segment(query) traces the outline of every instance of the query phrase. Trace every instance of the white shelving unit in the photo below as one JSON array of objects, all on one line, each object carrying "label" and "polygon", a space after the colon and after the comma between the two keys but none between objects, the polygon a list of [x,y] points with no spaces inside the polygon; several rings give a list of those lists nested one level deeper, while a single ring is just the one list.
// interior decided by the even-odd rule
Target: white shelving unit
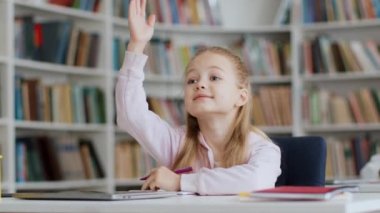
[{"label": "white shelving unit", "polygon": [[8,122],[5,118],[0,118],[0,126],[5,126],[9,123]]},{"label": "white shelving unit", "polygon": [[[374,123],[330,124],[324,124],[312,125],[301,120],[303,134],[308,135],[322,135],[328,142],[328,147],[331,153],[327,160],[330,164],[331,171],[326,170],[326,178],[329,179],[355,178],[362,165],[355,160],[355,163],[360,167],[347,169],[345,170],[353,170],[355,174],[351,174],[338,166],[338,163],[346,163],[350,161],[350,157],[348,153],[352,153],[351,157],[359,158],[357,153],[364,153],[362,158],[366,164],[367,155],[372,155],[373,147],[367,152],[354,147],[350,149],[344,149],[344,154],[337,152],[343,152],[343,150],[338,150],[335,145],[330,143],[341,143],[345,145],[359,141],[361,145],[367,143],[376,143],[380,134],[380,123]],[[380,23],[380,19],[366,19],[354,21],[341,21],[307,24],[302,25],[299,35],[305,40],[309,40],[314,38],[319,35],[326,35],[334,41],[368,41],[372,40],[379,44]],[[371,89],[380,90],[380,70],[362,70],[364,71],[353,70],[357,72],[351,72],[328,74],[316,74],[312,75],[304,74],[300,75],[303,90],[314,87],[329,91],[331,95],[335,94],[340,95],[347,96],[349,92],[354,92],[364,88]],[[339,159],[335,158],[341,154],[345,157]],[[302,56],[299,60],[301,65]]]},{"label": "white shelving unit", "polygon": [[[115,36],[120,36],[128,37],[128,24],[126,20],[112,15],[112,1],[102,0],[100,12],[94,13],[46,4],[45,1],[1,0],[0,5],[0,30],[0,39],[7,42],[0,42],[0,80],[2,92],[1,107],[3,111],[0,121],[0,141],[4,155],[3,164],[3,190],[7,191],[44,189],[48,190],[74,188],[102,188],[112,192],[116,186],[134,186],[142,184],[140,180],[114,180],[114,147],[117,139],[131,137],[114,126],[114,107],[113,92],[117,73],[112,70],[112,43]],[[311,84],[347,85],[354,87],[370,80],[373,85],[380,85],[380,74],[357,74],[321,75],[305,76],[301,74],[302,64],[302,55],[299,47],[304,39],[323,33],[350,38],[355,38],[359,36],[376,38],[376,32],[380,32],[380,21],[361,21],[349,23],[329,23],[302,25],[301,17],[294,18],[291,26],[278,26],[272,25],[269,16],[273,18],[276,12],[274,6],[262,19],[263,25],[247,24],[247,19],[256,22],[258,14],[253,12],[242,15],[241,4],[248,8],[256,8],[265,1],[258,0],[241,0],[235,1],[221,0],[223,20],[227,24],[223,26],[177,26],[161,24],[156,25],[155,33],[159,36],[170,38],[177,44],[197,43],[201,41],[206,41],[216,45],[235,40],[245,35],[251,35],[257,37],[284,38],[290,40],[292,51],[292,75],[281,77],[263,77],[253,76],[251,81],[254,86],[269,85],[290,85],[292,93],[293,126],[261,127],[266,133],[299,136],[310,134],[327,134],[355,132],[380,131],[380,124],[352,125],[339,126],[333,125],[313,126],[303,123],[301,97],[304,88]],[[106,123],[101,125],[87,124],[56,124],[41,122],[15,121],[14,116],[14,77],[17,72],[28,75],[88,82],[99,86],[104,90],[106,97]],[[15,183],[15,138],[20,134],[45,132],[51,134],[70,134],[91,137],[94,142],[106,173],[106,178],[98,180]],[[97,31],[101,36],[101,44],[98,58],[99,62],[97,68],[84,68],[47,63],[15,58],[14,49],[14,17],[20,14],[32,14],[46,18],[72,20],[83,28]],[[144,84],[149,95],[159,97],[182,98],[182,78],[147,75]],[[292,15],[297,17],[301,7],[301,0],[293,0],[297,12]],[[270,0],[270,5],[278,5],[277,0]]]},{"label": "white shelving unit", "polygon": [[[333,22],[309,24],[302,26],[302,30],[301,35],[306,39],[312,38],[321,34],[327,35],[334,39],[341,40],[357,40],[361,41],[372,40],[379,42],[378,35],[380,32],[380,20],[359,20],[361,21],[341,22]],[[357,90],[363,88],[373,88],[380,89],[380,70],[365,70],[365,72],[352,72],[328,74],[312,74],[314,75],[302,74],[301,77],[304,90],[305,89],[311,86],[315,86],[339,93],[344,94],[348,91]],[[376,133],[380,132],[380,125],[376,123],[368,123],[366,124],[357,124],[335,125],[330,124],[318,125],[313,125],[305,124],[303,130],[304,134],[312,134],[331,135],[343,133],[347,136],[359,133],[369,132]]]},{"label": "white shelving unit", "polygon": [[[113,109],[112,103],[113,77],[112,73],[107,71],[111,60],[111,50],[107,50],[111,42],[110,4],[103,0],[100,13],[94,13],[47,4],[45,1],[30,1],[8,0],[0,2],[1,8],[0,25],[3,29],[0,34],[0,38],[4,40],[5,46],[0,46],[0,61],[1,83],[6,82],[6,88],[3,92],[4,96],[1,107],[4,111],[0,120],[0,128],[2,147],[4,153],[3,184],[3,190],[10,192],[21,190],[54,190],[76,188],[95,188],[110,191],[114,191],[113,180],[113,146],[114,136],[112,119]],[[102,88],[106,98],[107,120],[106,124],[79,124],[51,123],[31,121],[19,121],[14,119],[14,76],[19,73],[24,76],[31,76],[61,82],[82,82],[86,85],[93,85]],[[69,135],[90,138],[93,142],[105,171],[106,177],[102,179],[71,181],[49,181],[17,183],[15,176],[15,138],[20,135],[31,135]],[[99,60],[97,68],[90,68],[69,66],[22,59],[14,57],[14,16],[27,14],[49,20],[70,20],[81,28],[93,32],[97,32],[101,38],[99,54]]]},{"label": "white shelving unit", "polygon": [[6,57],[2,56],[0,56],[0,64],[6,64],[7,62],[7,61]]}]

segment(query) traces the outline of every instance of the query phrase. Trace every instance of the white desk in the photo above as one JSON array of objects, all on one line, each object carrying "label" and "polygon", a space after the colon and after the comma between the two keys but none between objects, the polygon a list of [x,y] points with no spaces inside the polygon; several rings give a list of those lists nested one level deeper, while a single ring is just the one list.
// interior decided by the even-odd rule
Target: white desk
[{"label": "white desk", "polygon": [[145,200],[123,201],[45,201],[20,200],[12,198],[3,198],[0,204],[0,212],[14,213],[17,212],[30,213],[35,212],[48,213],[72,213],[76,212],[93,213],[107,213],[142,212],[163,212],[167,213],[174,212],[196,213],[201,212],[219,213],[228,212],[293,212],[363,212],[376,210],[380,211],[380,193],[359,193],[353,195],[351,199],[336,199],[328,201],[287,202],[281,201],[274,202],[264,201],[242,201],[236,196],[185,196]]}]

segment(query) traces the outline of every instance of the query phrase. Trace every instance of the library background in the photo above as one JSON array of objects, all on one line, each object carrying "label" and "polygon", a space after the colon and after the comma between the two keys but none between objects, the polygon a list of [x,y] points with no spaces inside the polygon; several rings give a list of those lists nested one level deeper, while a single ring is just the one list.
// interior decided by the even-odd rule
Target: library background
[{"label": "library background", "polygon": [[[380,153],[380,73],[380,5],[379,1],[363,0],[334,0],[330,1],[292,0],[148,0],[148,13],[158,14],[155,35],[146,51],[150,57],[146,69],[146,79],[144,83],[150,108],[175,127],[184,123],[182,79],[184,67],[196,49],[205,45],[217,45],[230,48],[243,58],[252,75],[253,105],[252,122],[271,136],[288,136],[321,135],[328,141],[328,155],[326,169],[326,179],[358,177],[360,169],[374,153]],[[3,192],[73,189],[92,189],[112,191],[128,188],[138,187],[143,183],[137,179],[156,165],[128,134],[118,129],[115,124],[114,86],[128,40],[127,0],[0,0],[0,111],[0,152],[2,156],[1,188]]]}]

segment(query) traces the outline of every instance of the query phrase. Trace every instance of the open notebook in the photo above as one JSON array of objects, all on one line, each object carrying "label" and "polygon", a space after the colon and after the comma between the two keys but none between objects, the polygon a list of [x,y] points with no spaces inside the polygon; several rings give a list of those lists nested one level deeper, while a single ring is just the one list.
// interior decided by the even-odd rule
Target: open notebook
[{"label": "open notebook", "polygon": [[112,200],[125,200],[148,199],[169,197],[188,194],[192,194],[193,193],[181,192],[160,191],[140,190],[132,190],[130,191],[122,191],[113,193],[109,193],[96,191],[71,191],[49,192],[18,192],[13,194],[13,197],[23,199],[48,200],[105,200],[103,201]]}]

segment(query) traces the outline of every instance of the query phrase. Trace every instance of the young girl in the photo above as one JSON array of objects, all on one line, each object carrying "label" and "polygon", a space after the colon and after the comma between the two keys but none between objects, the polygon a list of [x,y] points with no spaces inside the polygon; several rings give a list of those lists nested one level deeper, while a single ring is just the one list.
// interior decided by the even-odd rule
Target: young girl
[{"label": "young girl", "polygon": [[[144,76],[143,69],[148,57],[143,54],[143,50],[153,35],[155,18],[152,14],[146,21],[145,16],[146,0],[130,0],[129,15],[130,42],[127,49],[116,87],[117,122],[120,127],[134,137],[146,151],[156,159],[162,166],[151,171],[143,185],[142,189],[159,189],[175,191],[189,191],[198,193],[202,195],[235,194],[241,192],[273,187],[277,178],[280,174],[280,150],[260,131],[252,127],[250,123],[251,92],[248,73],[240,59],[225,49],[217,47],[206,48],[198,52],[192,59],[186,68],[184,89],[185,93],[184,101],[187,114],[187,126],[175,128],[170,126],[158,116],[149,110],[143,85]],[[192,165],[193,173],[178,175],[173,170]]]}]

